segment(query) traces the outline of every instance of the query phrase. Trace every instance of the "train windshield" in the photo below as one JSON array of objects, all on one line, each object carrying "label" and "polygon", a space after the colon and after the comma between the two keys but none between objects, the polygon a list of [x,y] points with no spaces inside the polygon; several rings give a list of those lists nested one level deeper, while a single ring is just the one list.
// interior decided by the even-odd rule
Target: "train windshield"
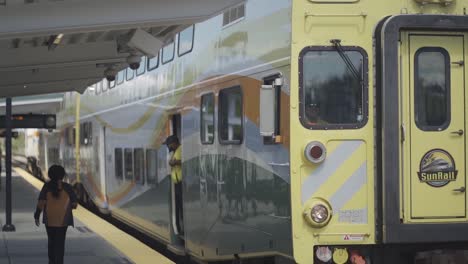
[{"label": "train windshield", "polygon": [[366,59],[362,52],[358,50],[344,50],[330,48],[332,49],[309,50],[303,53],[302,62],[302,87],[301,98],[303,107],[301,110],[301,116],[303,123],[306,127],[314,127],[318,128],[322,127],[331,128],[337,127],[346,128],[360,127],[365,123],[367,110],[365,107],[366,90],[364,78],[364,68]]}]

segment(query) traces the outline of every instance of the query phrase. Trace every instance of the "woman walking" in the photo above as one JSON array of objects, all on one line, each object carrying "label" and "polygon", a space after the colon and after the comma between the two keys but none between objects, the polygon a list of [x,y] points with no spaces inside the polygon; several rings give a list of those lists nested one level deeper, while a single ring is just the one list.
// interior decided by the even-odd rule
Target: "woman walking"
[{"label": "woman walking", "polygon": [[66,173],[64,167],[57,165],[53,165],[48,169],[49,182],[45,183],[39,195],[37,206],[34,216],[36,225],[39,226],[39,218],[42,211],[44,211],[43,218],[43,223],[46,227],[48,239],[48,250],[49,264],[63,264],[65,240],[67,228],[74,225],[72,211],[72,209],[76,209],[77,205],[77,199],[72,187],[68,184],[62,181]]}]

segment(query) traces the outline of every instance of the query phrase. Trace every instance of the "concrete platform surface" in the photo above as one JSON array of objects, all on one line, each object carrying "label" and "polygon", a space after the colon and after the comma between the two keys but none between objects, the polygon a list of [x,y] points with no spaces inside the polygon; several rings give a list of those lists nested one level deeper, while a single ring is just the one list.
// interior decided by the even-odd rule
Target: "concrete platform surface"
[{"label": "concrete platform surface", "polygon": [[[43,224],[36,228],[33,217],[39,191],[35,185],[43,184],[32,182],[36,179],[28,179],[25,172],[18,168],[13,173],[12,181],[13,197],[12,209],[13,207],[12,222],[16,228],[15,232],[0,232],[0,264],[11,264],[48,263],[47,246],[47,234]],[[129,242],[136,246],[132,238],[123,237],[119,230],[102,220],[96,220],[94,215],[82,208],[75,211],[75,228],[68,228],[65,249],[65,263],[70,264],[114,264],[145,263],[155,263],[155,257],[158,253],[142,245],[143,251],[147,251],[145,258],[128,257],[124,252],[127,247],[125,241]],[[0,194],[0,224],[2,228],[5,223],[5,173],[2,172]],[[118,242],[107,241],[107,237],[117,236],[122,246]],[[158,263],[173,263],[166,259],[159,259]],[[99,222],[98,226],[92,226],[95,222]],[[105,233],[99,234],[100,230],[105,230]],[[141,257],[141,250],[136,252]]]}]

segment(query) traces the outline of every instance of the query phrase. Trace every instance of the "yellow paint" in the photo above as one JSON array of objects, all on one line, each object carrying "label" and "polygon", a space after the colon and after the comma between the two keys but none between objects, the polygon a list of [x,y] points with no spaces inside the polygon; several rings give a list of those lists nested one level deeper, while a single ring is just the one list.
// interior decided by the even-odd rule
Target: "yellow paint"
[{"label": "yellow paint", "polygon": [[[290,151],[291,169],[291,204],[294,260],[298,263],[312,263],[313,255],[312,246],[324,244],[338,245],[343,244],[375,244],[375,200],[374,179],[382,175],[375,175],[374,166],[374,141],[375,113],[373,108],[375,95],[374,90],[373,64],[375,56],[373,46],[373,33],[378,22],[388,15],[411,14],[452,14],[463,15],[467,1],[450,1],[449,5],[439,4],[422,4],[421,1],[407,0],[386,1],[382,0],[339,1],[335,0],[301,0],[292,2],[291,79],[290,101],[291,139]],[[299,78],[299,62],[300,52],[307,46],[331,46],[330,39],[340,39],[343,46],[358,46],[364,49],[369,57],[368,64],[369,74],[368,89],[368,122],[363,128],[339,130],[310,130],[303,127],[298,117],[299,88],[302,84]],[[302,203],[301,187],[307,177],[319,167],[306,161],[303,154],[304,145],[312,141],[319,141],[327,145],[329,155],[334,151],[332,146],[348,140],[359,140],[365,143],[341,164],[336,164],[337,169],[317,191],[315,195],[326,200],[339,190],[353,171],[365,162],[367,178],[365,183],[344,205],[342,209],[347,210],[368,209],[367,224],[347,224],[337,222],[338,215],[334,215],[328,225],[322,228],[314,228],[306,222],[302,215],[306,205]],[[408,212],[410,203],[408,187],[411,183],[407,178],[404,183],[404,196],[402,187],[401,202]],[[363,234],[363,241],[352,241],[344,242],[341,234]],[[420,41],[420,43],[430,43],[452,47],[457,41],[449,41],[450,37],[443,41]],[[460,175],[465,175],[464,161],[456,163]],[[409,118],[409,110],[410,100],[406,98],[405,109],[401,111]],[[421,149],[419,156],[424,155],[422,145],[432,141],[426,138],[420,141]],[[423,184],[424,188],[420,190],[426,196],[431,196],[432,192]],[[442,204],[432,199],[424,209],[434,204],[441,208]],[[406,147],[400,156],[410,157],[410,149]],[[464,152],[463,143],[458,143],[458,149],[455,153]],[[460,129],[464,129],[464,125],[449,128],[448,132]],[[461,93],[465,89],[459,89],[460,94],[454,95],[466,101]],[[458,112],[468,114],[468,109],[460,108]],[[405,170],[410,170],[409,162],[406,162]],[[415,155],[413,167],[419,161]],[[460,81],[456,81],[458,87],[464,84]],[[405,68],[402,72],[408,72],[410,68]],[[430,0],[434,2],[443,2],[440,0]],[[463,114],[454,118],[463,118]],[[454,188],[462,186],[453,184]],[[402,175],[410,171],[402,171]],[[467,54],[464,61],[468,61]],[[456,101],[456,105],[463,105]],[[443,208],[448,211],[454,209]],[[300,172],[300,177],[295,173]],[[457,60],[463,60],[460,56]]]},{"label": "yellow paint", "polygon": [[[349,210],[357,208],[361,208],[366,205],[362,202],[367,200],[367,184],[366,184],[361,187],[361,189],[343,206],[342,210]],[[367,208],[368,210],[368,218],[373,217],[374,214],[372,208]]]},{"label": "yellow paint", "polygon": [[[173,264],[173,262],[142,243],[133,237],[127,234],[80,206],[74,211],[74,216],[80,221],[88,227],[95,233],[100,236],[110,244],[125,255],[130,260],[135,263],[142,264],[151,264],[155,263],[162,264]],[[14,168],[15,172],[17,173],[37,189],[40,190],[44,184],[25,171],[19,168]]]},{"label": "yellow paint", "polygon": [[[337,165],[337,169],[335,173],[331,175],[325,183],[321,187],[317,192],[316,196],[325,198],[329,198],[338,191],[338,190],[344,183],[366,160],[366,144],[362,144],[343,164]],[[335,141],[331,141],[330,145],[336,147],[341,144]],[[307,165],[302,168],[308,168],[311,166],[307,164]],[[311,175],[308,172],[307,176]],[[329,143],[326,147],[328,148]]]},{"label": "yellow paint", "polygon": [[[467,34],[454,32],[446,33],[442,36],[438,33],[431,33],[405,32],[402,37],[402,46],[400,52],[402,59],[402,89],[406,92],[402,92],[403,103],[401,111],[402,121],[407,128],[400,162],[404,171],[401,175],[408,175],[400,180],[405,183],[402,188],[403,208],[402,217],[405,222],[453,222],[466,221],[466,210],[467,198],[463,193],[452,191],[457,188],[466,187],[465,168],[466,155],[464,146],[465,140],[465,134],[459,136],[451,132],[465,129],[465,99],[464,90],[465,85],[464,66],[451,63],[466,60],[463,56],[468,38]],[[416,125],[415,108],[415,101],[418,101],[415,94],[415,64],[414,59],[418,50],[426,46],[443,48],[449,53],[450,81],[450,121],[447,128],[436,131],[426,131]],[[421,163],[437,160],[441,160],[451,164],[450,155],[454,161],[457,173],[456,180],[454,171],[447,174],[449,180],[445,186],[439,187],[431,186],[427,177],[437,175],[441,171],[433,170],[426,172],[421,171]],[[424,159],[428,152],[435,149],[441,149],[449,153],[449,157],[438,150],[430,153],[430,159]],[[417,173],[421,173],[419,178]]]}]

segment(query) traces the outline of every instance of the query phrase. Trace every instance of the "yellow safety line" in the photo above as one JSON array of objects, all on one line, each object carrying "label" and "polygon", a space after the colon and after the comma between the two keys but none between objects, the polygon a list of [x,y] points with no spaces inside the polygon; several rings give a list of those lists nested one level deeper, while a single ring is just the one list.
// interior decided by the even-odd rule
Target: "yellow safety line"
[{"label": "yellow safety line", "polygon": [[[149,247],[145,245],[133,237],[120,230],[79,205],[78,207],[74,212],[74,216],[93,231],[125,255],[130,260],[137,264],[146,263],[171,264],[175,264],[173,262]],[[17,173],[37,189],[42,189],[43,183],[22,169],[18,168],[13,169]]]}]

